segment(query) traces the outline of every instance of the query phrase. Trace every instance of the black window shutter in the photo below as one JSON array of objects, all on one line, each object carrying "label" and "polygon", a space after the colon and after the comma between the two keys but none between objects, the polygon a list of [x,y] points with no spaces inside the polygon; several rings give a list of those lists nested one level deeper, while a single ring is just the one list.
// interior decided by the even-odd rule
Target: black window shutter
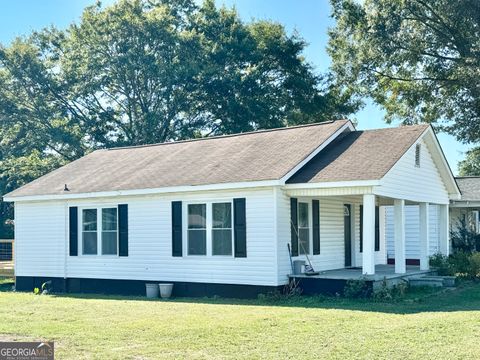
[{"label": "black window shutter", "polygon": [[234,204],[234,241],[235,257],[247,257],[246,227],[246,198],[237,198],[233,200]]},{"label": "black window shutter", "polygon": [[360,212],[359,216],[360,224],[360,252],[363,252],[363,205],[360,205]]},{"label": "black window shutter", "polygon": [[76,207],[69,207],[69,255],[72,256],[77,256],[78,254],[78,208]]},{"label": "black window shutter", "polygon": [[291,198],[290,200],[290,204],[291,226],[291,248],[292,256],[298,256],[298,202],[297,198]]},{"label": "black window shutter", "polygon": [[119,256],[128,256],[128,204],[119,204],[118,207],[119,229]]},{"label": "black window shutter", "polygon": [[313,234],[313,254],[316,255],[320,254],[320,229],[319,208],[319,200],[312,200],[312,212],[313,222],[312,226]]},{"label": "black window shutter", "polygon": [[183,254],[182,247],[182,202],[181,201],[173,201],[172,204],[172,257],[182,257]]},{"label": "black window shutter", "polygon": [[377,205],[375,208],[375,251],[379,251],[380,249],[380,235],[379,216],[379,208]]}]

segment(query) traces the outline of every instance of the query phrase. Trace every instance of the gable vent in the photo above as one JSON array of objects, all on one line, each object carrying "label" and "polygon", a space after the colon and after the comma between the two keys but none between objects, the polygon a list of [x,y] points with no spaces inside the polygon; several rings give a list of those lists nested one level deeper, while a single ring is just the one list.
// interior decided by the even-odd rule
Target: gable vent
[{"label": "gable vent", "polygon": [[417,144],[416,146],[415,153],[415,165],[416,167],[420,167],[421,149],[421,144]]}]

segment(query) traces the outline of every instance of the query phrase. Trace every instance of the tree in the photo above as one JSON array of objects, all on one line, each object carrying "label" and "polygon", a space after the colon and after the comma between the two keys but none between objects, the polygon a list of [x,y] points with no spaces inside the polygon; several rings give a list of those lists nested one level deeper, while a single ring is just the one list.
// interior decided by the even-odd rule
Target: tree
[{"label": "tree", "polygon": [[438,127],[456,136],[458,140],[468,144],[480,141],[480,85],[478,78],[480,71],[480,3],[476,0],[437,0],[433,2],[424,0],[332,0],[333,14],[337,24],[330,32],[329,51],[333,61],[332,67],[341,85],[358,96],[369,96],[386,110],[386,122],[398,119],[406,123],[426,122],[436,123]]},{"label": "tree", "polygon": [[459,162],[459,176],[480,176],[480,147],[476,147],[468,151],[467,151],[465,159]]},{"label": "tree", "polygon": [[213,0],[208,0],[198,6],[194,0],[121,0],[106,9],[99,4],[86,8],[80,22],[64,30],[50,28],[35,32],[26,37],[16,39],[9,47],[0,45],[0,194],[7,192],[65,163],[73,160],[96,148],[144,144],[211,135],[224,134],[346,117],[357,109],[357,103],[350,101],[349,94],[337,89],[330,75],[319,76],[301,55],[306,44],[297,34],[287,35],[283,26],[269,21],[242,22],[234,9],[215,7]]}]

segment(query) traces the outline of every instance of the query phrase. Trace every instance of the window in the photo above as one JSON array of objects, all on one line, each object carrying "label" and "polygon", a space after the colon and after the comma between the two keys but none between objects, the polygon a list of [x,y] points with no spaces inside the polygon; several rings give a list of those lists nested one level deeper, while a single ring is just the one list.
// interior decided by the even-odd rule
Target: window
[{"label": "window", "polygon": [[417,144],[416,146],[415,155],[415,165],[416,167],[420,167],[421,153],[421,144]]},{"label": "window", "polygon": [[207,232],[206,225],[207,224],[206,217],[206,204],[188,204],[188,255],[206,255],[206,236]]},{"label": "window", "polygon": [[[111,208],[105,208],[83,209],[81,222],[82,224],[82,255],[95,255],[99,254],[106,255],[117,255],[118,251],[118,215],[116,206]],[[98,238],[99,240],[98,234],[101,235],[99,244]]]},{"label": "window", "polygon": [[231,203],[212,203],[212,255],[232,255],[232,218]]},{"label": "window", "polygon": [[298,202],[298,226],[299,254],[310,254],[309,238],[310,240],[309,211],[309,204],[305,202]]},{"label": "window", "polygon": [[117,253],[118,232],[117,221],[117,208],[103,208],[102,211],[102,255],[116,255]]},{"label": "window", "polygon": [[84,209],[82,213],[82,253],[85,255],[97,255],[97,209]]},{"label": "window", "polygon": [[187,205],[187,226],[186,230],[187,252],[188,255],[233,256],[233,207],[232,202],[207,202],[199,204],[193,203]]}]

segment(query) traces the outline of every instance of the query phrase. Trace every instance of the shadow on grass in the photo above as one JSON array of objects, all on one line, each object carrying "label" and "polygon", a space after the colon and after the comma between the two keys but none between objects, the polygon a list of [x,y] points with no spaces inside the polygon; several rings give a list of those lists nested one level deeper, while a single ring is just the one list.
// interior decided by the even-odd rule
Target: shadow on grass
[{"label": "shadow on grass", "polygon": [[[396,314],[412,314],[426,312],[480,311],[480,283],[465,283],[454,289],[412,289],[404,299],[388,302],[375,301],[371,299],[348,299],[340,297],[318,296],[297,296],[289,298],[281,297],[271,297],[267,296],[256,299],[210,298],[173,298],[168,300],[154,299],[148,299],[144,297],[115,295],[66,293],[48,295],[57,298],[68,298],[72,299],[118,301],[131,301],[175,303],[238,306],[260,306],[342,310],[377,312]],[[7,291],[3,289],[5,284],[0,285],[0,291]]]}]

